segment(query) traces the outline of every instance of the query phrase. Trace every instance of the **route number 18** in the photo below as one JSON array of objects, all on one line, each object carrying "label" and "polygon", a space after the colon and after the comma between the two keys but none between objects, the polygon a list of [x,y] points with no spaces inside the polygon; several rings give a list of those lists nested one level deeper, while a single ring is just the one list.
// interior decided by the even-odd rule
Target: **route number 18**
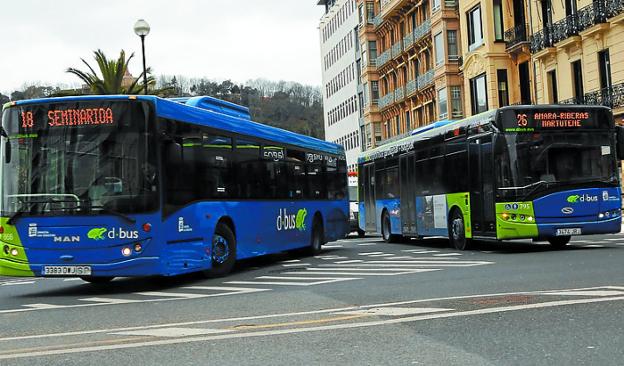
[{"label": "route number 18", "polygon": [[22,128],[33,128],[34,126],[34,121],[33,112],[22,112]]}]

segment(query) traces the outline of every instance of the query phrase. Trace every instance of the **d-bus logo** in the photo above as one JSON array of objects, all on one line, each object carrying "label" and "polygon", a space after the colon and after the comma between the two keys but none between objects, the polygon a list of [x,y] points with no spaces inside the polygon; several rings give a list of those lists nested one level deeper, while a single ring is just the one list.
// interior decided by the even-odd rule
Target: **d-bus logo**
[{"label": "d-bus logo", "polygon": [[138,239],[138,231],[125,230],[121,228],[114,228],[109,231],[107,228],[95,228],[90,230],[87,234],[87,238],[97,241],[104,240],[106,236],[108,239]]},{"label": "d-bus logo", "polygon": [[593,196],[586,194],[582,195],[572,195],[567,197],[567,202],[570,203],[585,203],[598,202],[598,196]]},{"label": "d-bus logo", "polygon": [[303,209],[299,209],[296,215],[294,214],[289,214],[286,209],[280,209],[279,212],[276,223],[276,227],[278,231],[287,230],[291,230],[296,229],[300,231],[306,231],[305,220],[307,213],[307,209]]},{"label": "d-bus logo", "polygon": [[527,114],[517,114],[517,123],[519,127],[526,127],[528,124]]}]

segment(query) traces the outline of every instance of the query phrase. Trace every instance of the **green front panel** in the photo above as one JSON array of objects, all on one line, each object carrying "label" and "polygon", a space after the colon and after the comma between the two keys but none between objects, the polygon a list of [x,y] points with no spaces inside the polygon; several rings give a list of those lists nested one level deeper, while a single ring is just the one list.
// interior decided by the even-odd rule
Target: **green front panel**
[{"label": "green front panel", "polygon": [[[0,218],[0,225],[4,231],[0,236],[0,276],[18,276],[23,277],[30,276],[34,276],[28,263],[28,259],[20,238],[15,226],[7,224],[8,218]],[[17,250],[17,256],[12,255],[13,250]]]},{"label": "green front panel", "polygon": [[451,210],[455,207],[459,208],[463,214],[465,227],[465,238],[472,238],[472,228],[471,219],[470,202],[470,198],[469,193],[455,193],[451,194],[446,194],[448,214],[450,215]]},{"label": "green front panel", "polygon": [[532,202],[509,202],[507,203],[497,203],[496,207],[497,239],[504,239],[536,238],[538,235],[538,228],[535,219],[533,204]]}]

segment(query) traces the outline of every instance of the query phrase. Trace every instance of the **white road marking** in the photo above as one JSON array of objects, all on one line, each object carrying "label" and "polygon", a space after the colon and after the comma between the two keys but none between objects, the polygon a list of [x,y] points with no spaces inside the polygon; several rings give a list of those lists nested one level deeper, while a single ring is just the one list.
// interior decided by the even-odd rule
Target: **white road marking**
[{"label": "white road marking", "polygon": [[21,351],[17,348],[14,353],[0,355],[0,359],[9,359],[28,358],[55,355],[105,351],[177,344],[196,342],[204,342],[216,340],[249,338],[254,337],[261,337],[290,334],[296,334],[343,329],[351,329],[409,323],[426,320],[462,317],[535,309],[548,308],[562,306],[617,301],[623,301],[624,297],[613,297],[609,298],[598,298],[544,302],[539,303],[507,306],[464,311],[437,313],[402,317],[382,320],[335,324],[319,326],[299,328],[276,329],[270,330],[188,337],[176,339],[159,340],[109,345],[91,346],[50,350],[46,350],[24,353],[17,353]]},{"label": "white road marking", "polygon": [[335,245],[323,245],[323,248],[342,248],[345,246],[337,244]]},{"label": "white road marking", "polygon": [[624,239],[622,238],[616,238],[614,239],[605,239],[603,240],[610,241],[621,241]]},{"label": "white road marking", "polygon": [[434,257],[447,257],[458,256],[462,256],[462,254],[458,253],[443,253],[439,254],[433,254]]},{"label": "white road marking", "polygon": [[[381,272],[379,273],[388,272],[406,271],[410,271],[413,269],[407,269],[385,268],[368,268],[352,267],[348,268],[342,267],[315,267],[313,268],[304,268],[308,271],[316,271],[320,272],[331,271],[345,272],[347,271],[370,272]],[[415,269],[416,271],[419,269]]]},{"label": "white road marking", "polygon": [[167,338],[181,337],[227,333],[232,332],[235,330],[223,329],[210,329],[188,328],[160,328],[156,329],[152,329],[131,331],[112,333],[108,333],[113,335],[136,336],[169,337]]},{"label": "white road marking", "polygon": [[388,260],[386,261],[375,260],[366,262],[363,264],[372,265],[388,266],[391,265],[416,266],[436,266],[459,267],[465,267],[485,265],[489,264],[493,264],[495,262],[483,261],[461,261],[439,260],[423,260],[401,261]]},{"label": "white road marking", "polygon": [[284,264],[281,266],[286,267],[295,267],[308,266],[312,264],[307,263],[297,263],[295,264]]},{"label": "white road marking", "polygon": [[603,245],[594,244],[592,245],[586,245],[583,247],[588,248],[602,248],[606,247]]},{"label": "white road marking", "polygon": [[54,309],[66,307],[63,305],[58,305],[50,304],[39,303],[35,304],[30,304],[22,305],[25,307],[30,309],[23,309],[26,310],[33,310],[50,309]]},{"label": "white road marking", "polygon": [[346,272],[342,272],[322,271],[317,272],[311,271],[305,274],[324,275],[337,275],[360,276],[391,276],[411,274],[427,272],[439,271],[443,269],[403,269],[396,272],[359,272],[358,273],[359,269],[355,268],[350,271]]},{"label": "white road marking", "polygon": [[[395,307],[400,305],[404,305],[442,301],[506,296],[513,295],[522,295],[541,294],[549,291],[534,291],[532,292],[510,292],[470,295],[443,297],[374,304],[317,310],[276,314],[269,314],[239,317],[181,322],[175,323],[157,324],[134,327],[95,329],[80,331],[42,334],[0,338],[0,342],[5,342],[19,340],[51,338],[95,334],[118,332],[145,329],[153,329],[167,327],[192,326],[196,325],[233,322],[243,322],[253,320],[269,319],[285,317],[296,317],[310,315],[333,313],[347,311],[384,307]],[[601,286],[588,288],[566,289],[552,290],[549,292],[566,291],[578,291],[604,289],[614,289],[624,291],[624,287],[620,286]],[[238,286],[234,289],[240,289]]]},{"label": "white road marking", "polygon": [[1,286],[10,286],[27,285],[33,284],[36,282],[34,281],[17,281],[15,282],[6,282],[1,284]]},{"label": "white road marking", "polygon": [[385,254],[374,254],[368,256],[370,257],[386,257],[393,256],[396,254],[383,253]]},{"label": "white road marking", "polygon": [[360,280],[361,278],[348,277],[342,278],[334,278],[330,280],[317,281],[313,282],[292,282],[270,281],[230,281],[225,283],[233,284],[252,285],[266,285],[289,286],[310,286],[331,283],[354,280]]},{"label": "white road marking", "polygon": [[191,299],[196,298],[201,298],[206,296],[205,294],[189,293],[162,292],[156,291],[149,291],[145,292],[141,292],[131,293],[134,295],[138,295],[154,297],[162,297],[183,298]]},{"label": "white road marking", "polygon": [[67,278],[63,280],[64,282],[77,281],[83,281],[82,279],[78,278]]},{"label": "white road marking", "polygon": [[339,261],[335,262],[337,264],[343,264],[358,263],[365,262],[362,260],[347,260],[343,261]]},{"label": "white road marking", "polygon": [[358,255],[365,256],[379,254],[384,254],[384,252],[364,252],[362,253],[358,253]]},{"label": "white road marking", "polygon": [[301,260],[295,259],[293,260],[288,260],[282,261],[279,263],[294,263],[301,262]]},{"label": "white road marking", "polygon": [[439,253],[439,251],[435,250],[428,250],[414,249],[411,249],[407,250],[402,250],[402,252],[407,252],[415,254],[424,254],[435,253]]},{"label": "white road marking", "polygon": [[360,246],[374,246],[378,244],[379,243],[361,243],[356,245]]},{"label": "white road marking", "polygon": [[80,301],[93,302],[109,304],[127,304],[132,303],[143,302],[143,300],[120,299],[119,299],[94,297],[90,298],[78,299]]},{"label": "white road marking", "polygon": [[380,307],[376,308],[371,308],[362,310],[338,312],[334,314],[366,315],[385,316],[401,316],[432,313],[452,311],[455,309],[443,308],[417,308],[395,307]]},{"label": "white road marking", "polygon": [[546,292],[540,293],[544,295],[565,296],[595,296],[599,297],[616,296],[624,296],[624,291],[610,290],[583,290],[581,291],[568,291],[550,292]]}]

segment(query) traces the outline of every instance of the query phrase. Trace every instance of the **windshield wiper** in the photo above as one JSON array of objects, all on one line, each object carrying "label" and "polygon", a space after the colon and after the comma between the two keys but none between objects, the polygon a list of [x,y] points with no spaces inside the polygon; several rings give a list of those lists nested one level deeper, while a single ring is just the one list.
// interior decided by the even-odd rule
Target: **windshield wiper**
[{"label": "windshield wiper", "polygon": [[133,218],[120,212],[101,206],[95,206],[97,207],[92,207],[92,209],[99,209],[101,213],[110,214],[121,218],[131,224],[135,224],[136,222],[137,221]]},{"label": "windshield wiper", "polygon": [[25,211],[19,211],[10,216],[11,217],[7,220],[7,224],[13,226],[16,222],[16,220],[22,216],[27,212]]}]

